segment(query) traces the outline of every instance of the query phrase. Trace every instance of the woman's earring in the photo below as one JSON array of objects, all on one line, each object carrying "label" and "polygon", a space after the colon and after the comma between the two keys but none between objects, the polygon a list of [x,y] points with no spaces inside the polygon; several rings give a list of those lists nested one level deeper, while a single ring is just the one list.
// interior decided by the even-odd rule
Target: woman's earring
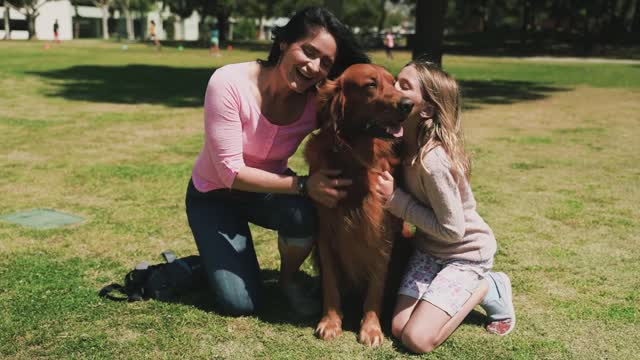
[{"label": "woman's earring", "polygon": [[278,58],[277,63],[280,64],[284,55],[285,49],[286,51],[287,46],[285,43],[281,42],[279,45],[280,51],[279,57]]}]

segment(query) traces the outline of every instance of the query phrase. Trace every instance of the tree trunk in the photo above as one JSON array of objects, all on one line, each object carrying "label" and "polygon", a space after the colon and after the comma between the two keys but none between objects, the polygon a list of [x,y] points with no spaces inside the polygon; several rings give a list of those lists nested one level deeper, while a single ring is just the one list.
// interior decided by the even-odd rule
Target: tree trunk
[{"label": "tree trunk", "polygon": [[384,27],[384,25],[386,18],[386,7],[385,9],[386,0],[380,0],[379,6],[380,8],[380,18],[378,24],[378,32],[382,31]]},{"label": "tree trunk", "polygon": [[198,25],[199,30],[199,34],[198,37],[200,42],[202,46],[208,47],[209,45],[210,34],[210,30],[205,22],[205,17],[203,14]]},{"label": "tree trunk", "polygon": [[531,23],[532,11],[532,5],[530,0],[525,0],[523,6],[522,20],[520,38],[522,46],[526,44],[528,37],[529,28]]},{"label": "tree trunk", "polygon": [[221,48],[226,47],[227,40],[228,36],[229,20],[229,14],[224,11],[220,11],[217,15],[217,24],[219,35],[219,47]]},{"label": "tree trunk", "polygon": [[36,16],[34,13],[28,12],[26,18],[27,16],[28,28],[28,36],[29,40],[35,39],[36,38],[35,29],[35,20]]},{"label": "tree trunk", "polygon": [[135,40],[135,33],[133,23],[133,19],[130,11],[129,8],[123,8],[123,12],[125,17],[126,25],[127,36],[128,40],[132,41]]},{"label": "tree trunk", "polygon": [[5,33],[4,38],[5,40],[9,40],[11,31],[10,26],[10,12],[8,3],[5,0],[4,7],[4,27]]},{"label": "tree trunk", "polygon": [[107,5],[103,5],[101,6],[102,16],[102,25],[103,39],[108,40],[109,38],[108,24],[109,14],[109,6]]},{"label": "tree trunk", "polygon": [[490,26],[489,24],[490,14],[491,8],[489,3],[487,0],[483,0],[482,2],[481,11],[481,31],[483,32],[487,32]]},{"label": "tree trunk", "polygon": [[429,60],[438,64],[442,64],[443,46],[442,47],[446,12],[447,6],[447,0],[416,0],[416,22],[414,39],[413,44],[412,58],[425,57]]},{"label": "tree trunk", "polygon": [[636,1],[633,18],[631,25],[631,32],[633,33],[640,32],[640,1]]},{"label": "tree trunk", "polygon": [[264,25],[265,17],[263,16],[261,16],[259,20],[259,27],[258,31],[257,40],[264,40],[265,38]]}]

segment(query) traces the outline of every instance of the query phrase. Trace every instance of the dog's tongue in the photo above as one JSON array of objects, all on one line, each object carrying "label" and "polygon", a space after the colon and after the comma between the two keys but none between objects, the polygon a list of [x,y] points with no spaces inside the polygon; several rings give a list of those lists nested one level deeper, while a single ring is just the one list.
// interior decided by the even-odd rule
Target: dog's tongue
[{"label": "dog's tongue", "polygon": [[394,137],[398,138],[402,136],[403,134],[403,127],[400,125],[396,126],[391,126],[386,128],[386,131],[391,135]]}]

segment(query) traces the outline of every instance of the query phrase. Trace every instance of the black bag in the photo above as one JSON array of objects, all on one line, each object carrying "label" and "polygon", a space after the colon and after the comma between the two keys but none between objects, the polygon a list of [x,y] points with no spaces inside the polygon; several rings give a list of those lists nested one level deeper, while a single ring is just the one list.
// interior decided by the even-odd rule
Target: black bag
[{"label": "black bag", "polygon": [[[204,285],[205,281],[205,273],[198,255],[177,259],[173,251],[166,251],[161,254],[167,263],[150,266],[145,260],[138,264],[133,270],[126,274],[123,285],[115,283],[106,286],[100,290],[99,296],[116,301],[135,301],[151,299],[156,299],[162,301],[174,301],[181,295]],[[113,296],[113,292],[118,292],[122,296]]]}]

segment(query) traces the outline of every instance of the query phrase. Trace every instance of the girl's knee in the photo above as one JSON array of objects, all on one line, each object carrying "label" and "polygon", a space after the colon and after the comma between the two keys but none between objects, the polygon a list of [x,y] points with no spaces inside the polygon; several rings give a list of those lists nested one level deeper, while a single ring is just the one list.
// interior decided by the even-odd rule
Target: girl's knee
[{"label": "girl's knee", "polygon": [[413,352],[421,354],[422,353],[427,353],[431,352],[437,348],[439,344],[437,337],[437,335],[431,334],[427,334],[419,332],[413,331],[403,331],[401,338],[403,345]]},{"label": "girl's knee", "polygon": [[401,340],[402,338],[404,328],[407,322],[397,317],[392,318],[391,331],[394,338]]}]

